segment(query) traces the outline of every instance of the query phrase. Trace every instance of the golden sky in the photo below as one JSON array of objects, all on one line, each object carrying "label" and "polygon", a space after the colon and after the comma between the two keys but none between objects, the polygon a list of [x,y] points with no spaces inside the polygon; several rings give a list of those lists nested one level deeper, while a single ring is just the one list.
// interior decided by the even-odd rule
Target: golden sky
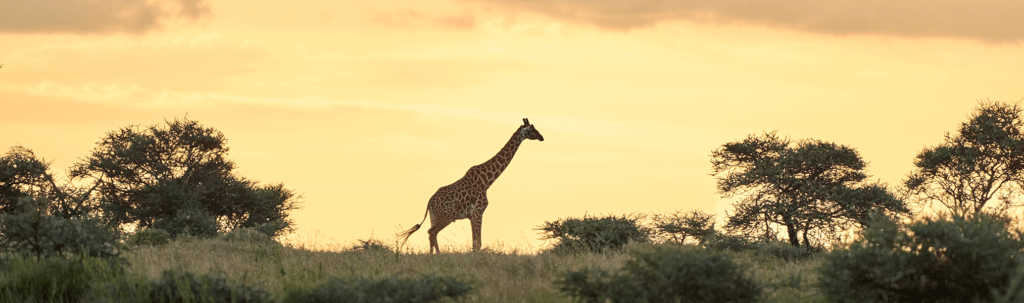
[{"label": "golden sky", "polygon": [[[919,1],[555,0],[427,0],[395,4],[379,1],[149,0],[0,0],[0,149],[20,144],[45,157],[58,173],[88,153],[103,134],[131,124],[149,125],[184,116],[224,132],[241,175],[266,182],[280,182],[304,195],[304,208],[294,213],[301,236],[345,243],[374,236],[390,241],[392,233],[420,222],[432,192],[460,178],[470,166],[484,162],[496,153],[526,117],[547,140],[524,142],[509,168],[491,188],[483,229],[483,243],[539,248],[536,225],[567,216],[700,209],[722,215],[730,203],[716,193],[708,159],[713,148],[749,135],[773,130],[795,139],[815,138],[854,146],[868,162],[872,179],[897,185],[922,147],[940,143],[944,132],[954,130],[981,98],[1014,102],[1024,97],[1024,2],[1013,0],[981,1]],[[440,236],[442,245],[470,246],[469,222],[464,220],[450,225]],[[413,235],[410,244],[426,247],[426,230]]]}]

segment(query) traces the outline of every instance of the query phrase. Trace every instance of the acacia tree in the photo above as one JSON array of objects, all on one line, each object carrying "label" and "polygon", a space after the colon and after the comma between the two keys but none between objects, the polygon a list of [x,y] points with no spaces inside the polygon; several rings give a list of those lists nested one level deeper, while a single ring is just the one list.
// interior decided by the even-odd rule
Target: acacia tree
[{"label": "acacia tree", "polygon": [[15,145],[5,154],[0,157],[0,253],[29,255],[39,259],[54,256],[66,256],[82,254],[104,257],[117,257],[119,253],[119,246],[114,233],[95,216],[92,211],[94,206],[88,196],[96,187],[78,187],[72,182],[68,180],[58,183],[49,170],[49,163],[35,155],[30,149]]},{"label": "acacia tree", "polygon": [[21,201],[30,198],[46,202],[39,206],[45,209],[38,210],[47,214],[60,216],[66,218],[78,217],[90,213],[91,207],[88,197],[95,187],[76,187],[71,181],[59,185],[49,170],[49,163],[37,157],[32,150],[21,146],[13,146],[7,153],[0,157],[0,213],[13,213],[21,210]]},{"label": "acacia tree", "polygon": [[751,135],[742,141],[728,143],[713,151],[711,161],[719,192],[725,197],[740,197],[734,204],[734,213],[728,217],[726,229],[737,231],[749,236],[765,239],[775,239],[783,227],[790,244],[799,247],[801,235],[805,246],[811,246],[811,233],[829,236],[858,224],[866,225],[869,212],[876,210],[891,213],[910,213],[904,202],[893,195],[884,184],[862,182],[868,177],[864,172],[866,164],[855,149],[847,146],[818,140],[805,140],[794,142],[787,138],[779,138],[774,131],[760,136]]},{"label": "acacia tree", "polygon": [[686,212],[677,210],[673,213],[667,214],[655,214],[652,219],[652,225],[654,233],[661,241],[680,244],[687,243],[687,239],[692,239],[698,243],[704,243],[708,238],[716,233],[715,228],[715,215],[706,213],[700,210],[694,209]]},{"label": "acacia tree", "polygon": [[[933,147],[927,147],[917,155],[914,162],[915,168],[904,181],[912,196],[919,198],[922,203],[939,202],[957,216],[971,215],[987,210],[997,214],[1002,213],[1018,203],[1014,202],[1024,182],[1024,135],[1022,131],[1024,124],[1021,117],[1022,109],[1020,103],[1012,104],[985,100],[981,103],[955,133],[947,132],[943,143]],[[988,203],[999,198],[995,205]]]},{"label": "acacia tree", "polygon": [[101,214],[111,225],[121,227],[152,227],[164,229],[173,235],[183,234],[209,236],[228,229],[274,223],[277,227],[271,230],[270,237],[290,229],[291,223],[286,212],[299,208],[296,195],[281,184],[260,185],[237,175],[233,172],[235,164],[227,159],[226,139],[220,131],[200,125],[197,121],[182,119],[146,127],[130,126],[107,134],[89,156],[74,166],[70,174],[73,178],[89,180],[98,186]]}]

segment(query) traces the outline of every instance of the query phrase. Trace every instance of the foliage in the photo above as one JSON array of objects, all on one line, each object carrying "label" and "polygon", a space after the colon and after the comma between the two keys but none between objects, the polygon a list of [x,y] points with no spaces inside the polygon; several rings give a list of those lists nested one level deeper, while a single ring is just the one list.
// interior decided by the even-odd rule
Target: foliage
[{"label": "foliage", "polygon": [[555,239],[559,242],[551,249],[560,252],[583,252],[587,251],[598,252],[620,249],[630,242],[649,243],[651,231],[640,223],[641,216],[613,216],[602,217],[585,217],[581,219],[571,217],[550,222],[546,221],[537,229],[543,232],[542,239],[549,240]]},{"label": "foliage", "polygon": [[222,235],[221,239],[228,241],[245,242],[255,243],[266,242],[273,242],[273,240],[265,234],[261,232],[254,228],[244,227],[234,229],[229,232]]},{"label": "foliage", "polygon": [[930,218],[904,226],[884,216],[877,216],[869,229],[864,231],[863,238],[852,244],[849,250],[835,250],[828,255],[820,270],[822,277],[820,281],[822,291],[833,300],[843,302],[967,302],[975,300],[991,300],[994,292],[1005,289],[1021,265],[1021,251],[1023,247],[1020,231],[1010,232],[1006,222],[984,214],[967,218],[956,216],[952,217]]},{"label": "foliage", "polygon": [[162,272],[160,279],[151,282],[150,298],[152,302],[230,302],[234,303],[257,302],[273,302],[269,293],[257,286],[237,285],[231,284],[221,275],[205,275],[197,276],[191,273],[173,270],[167,270]]},{"label": "foliage", "polygon": [[753,251],[756,256],[762,256],[780,259],[786,261],[796,261],[806,259],[813,255],[819,250],[814,248],[805,246],[796,247],[780,241],[763,241],[761,242],[751,243],[749,250]]},{"label": "foliage", "polygon": [[665,215],[654,215],[652,225],[655,234],[661,241],[680,244],[688,243],[687,240],[692,239],[697,243],[704,243],[715,234],[714,224],[715,222],[715,215],[706,213],[700,210],[692,210],[688,212],[676,211],[673,213]]},{"label": "foliage", "polygon": [[451,276],[426,274],[418,277],[401,277],[395,276],[378,279],[362,277],[345,279],[334,277],[323,284],[309,290],[292,290],[289,294],[289,301],[297,303],[312,302],[337,302],[341,303],[384,302],[429,302],[445,298],[458,298],[464,296],[474,289],[473,283]]},{"label": "foliage", "polygon": [[17,211],[21,200],[27,198],[34,198],[49,202],[42,211],[47,214],[70,218],[88,214],[91,208],[88,197],[95,188],[88,189],[76,187],[70,182],[59,186],[49,171],[49,164],[42,159],[36,157],[32,150],[19,146],[13,146],[7,153],[0,157],[0,213],[12,213]]},{"label": "foliage", "polygon": [[745,237],[737,235],[714,233],[703,243],[703,246],[709,249],[734,251],[736,252],[749,250],[753,248],[756,242],[752,242]]},{"label": "foliage", "polygon": [[711,160],[719,191],[726,197],[741,196],[734,204],[735,213],[728,217],[726,229],[763,240],[774,240],[780,232],[778,228],[783,227],[790,245],[800,246],[801,235],[805,246],[811,246],[812,235],[823,237],[832,237],[838,232],[852,228],[857,223],[866,222],[864,217],[869,210],[882,210],[894,214],[909,213],[905,203],[889,192],[883,183],[865,184],[867,176],[864,171],[866,163],[854,148],[820,140],[804,140],[793,142],[787,138],[780,138],[773,132],[758,136],[752,135],[741,141],[727,143],[713,151]]},{"label": "foliage", "polygon": [[907,188],[923,202],[938,201],[955,215],[968,215],[983,211],[991,200],[999,198],[998,202],[988,209],[995,213],[1003,213],[1014,204],[1024,177],[1024,124],[1021,103],[1011,104],[988,101],[983,101],[955,133],[946,133],[944,143],[926,148],[917,155],[914,161],[915,168],[904,181]]},{"label": "foliage", "polygon": [[183,236],[192,236],[204,238],[215,237],[218,233],[219,226],[216,218],[196,205],[184,205],[173,211],[173,215],[169,217],[156,219],[149,227],[157,228],[167,231],[172,237]]},{"label": "foliage", "polygon": [[6,253],[31,256],[37,259],[47,258],[57,256],[70,256],[84,254],[97,257],[110,258],[116,258],[120,253],[120,245],[117,237],[100,219],[92,217],[68,218],[46,215],[42,210],[48,204],[44,198],[38,198],[26,197],[21,200],[20,210],[13,213],[0,213],[0,249]]},{"label": "foliage", "polygon": [[169,233],[159,228],[145,228],[137,231],[128,237],[127,242],[134,245],[165,245],[169,243],[171,238]]},{"label": "foliage", "polygon": [[359,243],[349,247],[347,250],[350,251],[379,252],[383,252],[394,253],[394,250],[381,240],[371,238],[367,240],[363,240],[359,239]]},{"label": "foliage", "polygon": [[95,285],[100,285],[104,282],[116,281],[121,275],[118,267],[118,263],[99,258],[84,257],[71,259],[67,258],[54,258],[39,260],[20,258],[7,258],[3,260],[0,283],[0,301],[9,302],[79,302],[93,294]]},{"label": "foliage", "polygon": [[663,245],[656,245],[631,252],[631,257],[620,271],[612,273],[601,269],[588,268],[578,271],[569,272],[560,280],[556,282],[561,290],[585,302],[604,302],[608,300],[615,302],[756,302],[761,293],[761,287],[745,274],[746,270],[734,262],[727,254],[693,247],[679,247]]},{"label": "foliage", "polygon": [[299,207],[295,193],[279,184],[259,185],[255,182],[236,175],[233,171],[235,164],[227,159],[226,139],[220,131],[203,126],[194,120],[177,119],[148,127],[130,126],[106,134],[92,153],[74,166],[70,173],[71,178],[91,180],[98,189],[104,218],[113,226],[134,225],[139,228],[152,227],[164,229],[173,236],[183,235],[212,236],[222,231],[240,227],[251,227],[276,221],[281,222],[273,235],[290,230],[292,224],[286,213]]}]

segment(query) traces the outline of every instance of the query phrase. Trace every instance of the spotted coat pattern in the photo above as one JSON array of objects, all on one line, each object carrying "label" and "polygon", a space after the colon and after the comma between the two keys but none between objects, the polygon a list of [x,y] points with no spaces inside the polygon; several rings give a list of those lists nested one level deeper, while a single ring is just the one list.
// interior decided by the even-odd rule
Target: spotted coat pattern
[{"label": "spotted coat pattern", "polygon": [[[429,200],[424,218],[429,214],[431,221],[431,227],[428,231],[431,253],[441,253],[437,241],[437,233],[456,220],[469,219],[471,223],[474,251],[479,250],[481,245],[481,230],[483,214],[488,205],[487,191],[509,164],[523,140],[530,139],[544,141],[543,136],[524,118],[524,125],[520,126],[501,150],[493,157],[484,163],[471,167],[463,177],[452,184],[439,188]],[[423,222],[398,235],[404,244],[412,234],[420,228]]]}]

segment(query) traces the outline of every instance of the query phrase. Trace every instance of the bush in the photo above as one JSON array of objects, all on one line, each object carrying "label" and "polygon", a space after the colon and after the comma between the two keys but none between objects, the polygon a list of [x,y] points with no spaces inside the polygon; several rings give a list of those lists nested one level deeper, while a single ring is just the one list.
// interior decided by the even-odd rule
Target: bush
[{"label": "bush", "polygon": [[613,273],[600,269],[587,269],[568,273],[560,280],[556,282],[562,291],[586,302],[605,302],[609,300],[613,302],[755,302],[761,293],[761,287],[745,274],[745,270],[737,264],[725,253],[707,250],[695,247],[680,247],[664,245],[658,245],[635,250],[631,254],[631,258],[619,272]]},{"label": "bush", "polygon": [[1021,265],[1021,238],[1019,232],[1009,232],[1007,223],[983,214],[977,214],[970,218],[961,217],[928,219],[904,226],[882,216],[875,218],[860,240],[851,245],[850,250],[836,250],[829,254],[821,268],[821,288],[826,295],[837,302],[863,302],[880,301],[903,302],[965,302],[992,299],[994,292],[1004,290]]},{"label": "bush", "polygon": [[39,209],[48,202],[43,198],[33,198],[29,197],[22,199],[20,206],[23,210],[13,213],[0,213],[0,232],[3,236],[0,242],[0,249],[7,253],[30,256],[39,259],[57,256],[63,256],[68,257],[81,254],[98,257],[109,258],[117,258],[120,253],[116,234],[105,225],[100,219],[92,217],[70,218],[47,215]]},{"label": "bush", "polygon": [[359,240],[358,239],[359,243],[349,247],[346,251],[380,252],[384,252],[393,253],[395,251],[381,240],[371,238],[367,240]]},{"label": "bush", "polygon": [[374,279],[363,277],[351,279],[332,278],[325,283],[308,291],[300,290],[290,291],[288,301],[296,303],[315,302],[359,303],[366,302],[428,302],[445,298],[459,298],[469,293],[473,288],[473,283],[449,276],[423,275],[417,278],[392,277],[380,279]]},{"label": "bush", "polygon": [[225,234],[220,238],[227,241],[248,242],[273,242],[273,240],[265,234],[254,228],[243,227],[241,228],[236,228]]},{"label": "bush", "polygon": [[251,228],[267,236],[269,239],[273,239],[288,232],[292,230],[291,224],[281,219],[277,219],[261,224],[257,224]]},{"label": "bush", "polygon": [[643,217],[637,216],[624,216],[586,217],[581,219],[573,218],[560,219],[553,222],[546,222],[537,229],[543,232],[542,240],[558,239],[558,243],[551,249],[557,252],[579,252],[583,251],[598,252],[603,252],[607,250],[618,250],[631,242],[645,243],[650,242],[650,230],[637,222]]},{"label": "bush", "polygon": [[180,236],[193,236],[203,238],[209,238],[218,235],[219,228],[215,217],[211,215],[207,212],[194,206],[184,206],[180,209],[176,210],[172,217],[155,220],[151,227],[161,229],[168,232],[170,236],[176,238]]},{"label": "bush", "polygon": [[780,241],[766,241],[762,242],[751,243],[752,249],[757,256],[767,256],[788,261],[792,261],[803,260],[813,255],[819,250],[805,246],[795,247],[788,243]]},{"label": "bush", "polygon": [[711,249],[722,251],[732,251],[736,252],[750,250],[755,246],[755,243],[750,241],[744,237],[735,235],[717,234],[713,234],[707,238],[707,240],[703,242],[704,247]]},{"label": "bush", "polygon": [[151,282],[150,300],[154,302],[222,302],[242,303],[249,302],[273,302],[269,293],[256,286],[232,285],[222,275],[208,275],[196,276],[191,273],[172,270],[163,271],[159,280]]},{"label": "bush", "polygon": [[161,229],[155,228],[143,228],[128,237],[127,242],[134,245],[152,245],[154,246],[165,245],[169,243],[171,238],[169,233]]},{"label": "bush", "polygon": [[32,259],[20,258],[14,258],[4,259],[2,270],[3,275],[0,281],[0,301],[7,302],[78,302],[83,300],[93,292],[93,287],[102,283],[116,280],[121,274],[117,263],[102,258],[84,257],[79,259],[51,258],[37,261]]},{"label": "bush", "polygon": [[677,211],[671,214],[663,215],[655,215],[652,221],[653,229],[661,241],[679,244],[687,243],[686,239],[692,239],[697,243],[704,243],[715,234],[714,224],[715,220],[715,215],[705,213],[699,210],[692,210],[688,212]]}]

